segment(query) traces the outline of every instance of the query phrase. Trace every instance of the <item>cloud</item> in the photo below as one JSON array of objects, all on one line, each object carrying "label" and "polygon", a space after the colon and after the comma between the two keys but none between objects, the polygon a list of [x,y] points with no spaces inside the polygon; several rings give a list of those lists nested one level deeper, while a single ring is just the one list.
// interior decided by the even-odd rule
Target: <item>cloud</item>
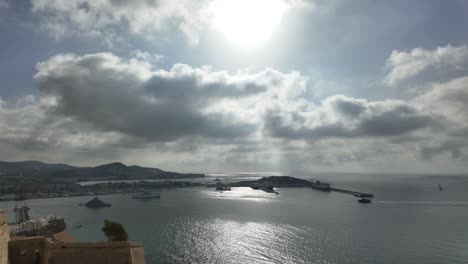
[{"label": "cloud", "polygon": [[[243,69],[236,72],[217,71],[208,66],[194,67],[184,64],[176,64],[167,70],[159,67],[160,56],[136,50],[129,58],[119,57],[111,53],[81,54],[59,54],[37,64],[37,73],[33,78],[39,90],[38,96],[26,96],[15,102],[0,101],[0,156],[5,157],[14,152],[17,157],[34,158],[52,157],[57,161],[78,160],[87,163],[91,152],[100,161],[120,159],[135,163],[155,164],[150,157],[155,157],[172,169],[178,168],[179,161],[201,171],[243,168],[247,170],[306,170],[314,166],[339,165],[350,169],[362,164],[371,166],[391,160],[414,161],[436,157],[462,160],[468,144],[466,120],[468,76],[447,82],[430,84],[411,100],[370,100],[335,94],[315,103],[306,96],[313,87],[307,85],[307,78],[298,72],[285,73],[272,69],[255,72]],[[68,153],[61,158],[53,153]]]},{"label": "cloud", "polygon": [[341,95],[337,95],[326,98],[319,106],[298,106],[294,108],[284,109],[276,108],[268,112],[265,118],[265,131],[270,135],[276,137],[296,139],[298,138],[316,140],[332,137],[342,138],[363,137],[386,137],[403,135],[418,130],[431,127],[436,121],[429,115],[403,101],[392,100],[369,102],[364,99],[358,99]]},{"label": "cloud", "polygon": [[424,159],[428,159],[429,160],[433,158],[434,156],[439,155],[444,153],[448,153],[454,159],[458,159],[464,155],[464,154],[461,149],[465,147],[467,142],[463,140],[448,140],[443,142],[436,145],[426,146],[422,147],[421,150],[421,154]]},{"label": "cloud", "polygon": [[[136,0],[132,1],[110,0],[31,0],[32,7],[31,11],[42,16],[42,26],[56,38],[60,38],[68,34],[84,36],[102,37],[108,41],[113,41],[117,38],[115,33],[122,29],[138,35],[144,35],[152,33],[165,32],[175,29],[183,33],[191,44],[198,43],[201,31],[207,28],[213,16],[213,7],[219,0],[202,0],[198,1],[182,0],[178,1],[166,0]],[[289,6],[305,7],[310,6],[306,1],[284,1]]]},{"label": "cloud", "polygon": [[444,83],[434,83],[427,86],[429,87],[412,101],[417,104],[425,108],[426,111],[435,112],[439,113],[455,123],[462,124],[468,122],[468,118],[466,114],[468,111],[468,76],[460,77]]},{"label": "cloud", "polygon": [[0,0],[0,9],[3,8],[7,9],[8,7],[9,9],[9,5],[7,0]]},{"label": "cloud", "polygon": [[70,148],[89,148],[100,147],[107,144],[118,142],[124,138],[116,132],[97,132],[90,127],[82,123],[76,122],[68,118],[56,118],[47,114],[44,107],[48,104],[47,99],[39,99],[33,96],[23,96],[14,104],[10,104],[0,99],[0,142],[12,144],[21,149],[28,150],[38,150],[65,147]]},{"label": "cloud", "polygon": [[442,68],[457,69],[464,69],[468,61],[468,49],[466,45],[458,47],[454,47],[449,44],[444,47],[438,47],[433,50],[429,50],[421,48],[416,48],[409,52],[394,50],[388,59],[386,64],[387,72],[384,81],[387,85],[392,86],[404,81],[415,77],[420,74],[429,70],[441,70]]},{"label": "cloud", "polygon": [[256,130],[255,116],[249,118],[251,110],[246,108],[262,98],[281,97],[283,93],[296,89],[302,78],[295,73],[285,74],[270,69],[257,73],[240,72],[233,74],[223,71],[214,71],[208,67],[196,68],[183,64],[176,64],[169,70],[153,70],[151,64],[134,57],[128,60],[124,60],[110,53],[99,53],[80,56],[69,54],[57,55],[37,65],[38,72],[34,78],[43,96],[49,103],[43,105],[47,112],[56,116],[68,117],[91,125],[103,131],[113,131],[152,141],[170,141],[189,136],[197,136],[211,138],[227,138],[246,137]]}]

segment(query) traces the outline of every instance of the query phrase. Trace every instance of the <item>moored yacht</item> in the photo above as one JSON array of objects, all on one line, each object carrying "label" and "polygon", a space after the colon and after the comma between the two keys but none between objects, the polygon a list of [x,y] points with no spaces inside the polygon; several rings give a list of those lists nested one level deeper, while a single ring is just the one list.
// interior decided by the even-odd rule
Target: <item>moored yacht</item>
[{"label": "moored yacht", "polygon": [[102,207],[108,207],[113,206],[109,203],[104,202],[101,200],[96,196],[96,197],[84,204],[82,205],[93,208]]}]

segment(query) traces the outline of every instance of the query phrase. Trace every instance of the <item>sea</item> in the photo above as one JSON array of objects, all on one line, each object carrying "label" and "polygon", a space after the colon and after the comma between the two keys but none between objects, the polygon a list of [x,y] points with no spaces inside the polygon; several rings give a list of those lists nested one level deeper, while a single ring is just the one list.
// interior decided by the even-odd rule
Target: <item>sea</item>
[{"label": "sea", "polygon": [[[405,263],[413,264],[468,263],[468,177],[444,175],[371,175],[343,174],[321,176],[319,180],[331,183],[333,187],[375,194],[372,204],[360,204],[354,196],[342,193],[317,191],[310,188],[277,188],[279,195],[242,187],[222,192],[206,187],[154,190],[162,195],[160,199],[148,200],[131,199],[131,194],[106,195],[99,197],[106,202],[112,203],[112,207],[92,209],[77,205],[87,201],[93,197],[74,197],[27,200],[32,218],[53,215],[65,217],[69,233],[79,242],[106,241],[101,229],[106,218],[123,224],[129,235],[129,240],[143,243],[147,263],[259,263],[376,264],[388,264]],[[226,182],[259,178],[254,175],[234,175],[224,174],[205,177],[202,181],[209,182],[218,177]],[[11,221],[14,217],[13,212],[14,202],[0,202],[0,208],[6,211]],[[441,192],[438,188],[439,184],[444,188]]]}]

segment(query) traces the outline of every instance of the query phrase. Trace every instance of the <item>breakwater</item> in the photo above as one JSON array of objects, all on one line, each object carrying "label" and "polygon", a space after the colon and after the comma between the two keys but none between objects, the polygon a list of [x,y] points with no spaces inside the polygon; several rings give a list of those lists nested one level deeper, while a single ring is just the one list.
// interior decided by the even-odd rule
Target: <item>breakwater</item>
[{"label": "breakwater", "polygon": [[348,190],[336,188],[332,188],[329,190],[336,192],[338,192],[352,195],[358,197],[367,198],[371,198],[375,196],[372,194],[366,193],[355,191]]}]

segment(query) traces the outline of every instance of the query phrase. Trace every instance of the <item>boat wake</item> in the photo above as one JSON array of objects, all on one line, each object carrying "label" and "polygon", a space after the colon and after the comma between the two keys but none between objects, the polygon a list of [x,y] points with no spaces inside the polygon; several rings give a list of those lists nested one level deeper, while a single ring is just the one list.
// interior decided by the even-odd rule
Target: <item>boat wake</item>
[{"label": "boat wake", "polygon": [[417,205],[436,206],[468,206],[468,201],[375,201],[372,203],[381,204],[393,204],[412,205]]}]

